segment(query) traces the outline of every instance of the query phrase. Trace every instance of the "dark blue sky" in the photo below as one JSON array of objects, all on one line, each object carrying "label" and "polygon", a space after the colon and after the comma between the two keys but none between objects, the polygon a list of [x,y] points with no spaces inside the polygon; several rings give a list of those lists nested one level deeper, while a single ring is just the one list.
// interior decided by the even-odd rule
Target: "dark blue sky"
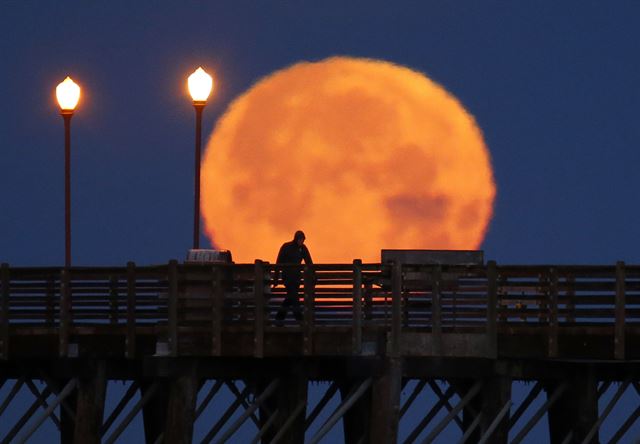
[{"label": "dark blue sky", "polygon": [[203,118],[207,133],[230,101],[261,77],[298,61],[345,55],[385,59],[422,71],[454,94],[477,119],[491,153],[498,190],[494,217],[484,244],[485,256],[501,263],[640,263],[640,206],[636,200],[640,186],[640,126],[637,119],[640,100],[640,1],[522,1],[310,2],[192,1],[170,2],[0,2],[0,261],[16,265],[62,265],[64,259],[63,176],[63,128],[53,89],[69,73],[83,88],[83,98],[73,121],[72,178],[73,263],[80,265],[121,265],[132,259],[140,264],[163,263],[172,258],[182,259],[191,242],[193,151],[193,109],[185,88],[186,76],[201,64],[214,73],[217,87]]},{"label": "dark blue sky", "polygon": [[637,113],[640,96],[640,33],[637,2],[487,2],[317,2],[232,2],[112,2],[89,6],[84,2],[4,2],[0,5],[1,113],[0,125],[2,210],[0,218],[0,260],[16,265],[61,264],[63,260],[63,131],[54,96],[55,85],[69,73],[83,86],[83,99],[73,122],[72,171],[73,260],[77,264],[156,263],[183,256],[191,241],[193,110],[184,86],[185,77],[200,63],[214,72],[218,86],[203,119],[208,132],[228,102],[263,76],[299,60],[317,60],[336,54],[382,58],[425,72],[459,98],[479,122],[491,152],[498,189],[495,212],[484,246],[486,256],[503,263],[559,262],[609,263],[619,259],[638,263],[640,255],[636,242],[640,209],[635,198],[640,185],[638,172],[640,132]]}]

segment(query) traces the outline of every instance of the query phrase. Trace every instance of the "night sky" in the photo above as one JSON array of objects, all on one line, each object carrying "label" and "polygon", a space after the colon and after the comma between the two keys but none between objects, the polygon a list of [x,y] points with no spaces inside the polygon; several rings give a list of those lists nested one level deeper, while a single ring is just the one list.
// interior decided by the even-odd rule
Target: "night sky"
[{"label": "night sky", "polygon": [[172,258],[182,260],[191,243],[193,180],[193,108],[186,89],[186,77],[200,64],[215,76],[216,87],[205,111],[203,128],[208,135],[228,103],[262,77],[301,60],[313,61],[336,55],[379,58],[423,72],[454,94],[477,120],[492,156],[497,192],[494,216],[484,243],[485,257],[503,263],[570,263],[613,264],[617,259],[640,264],[638,238],[640,211],[636,196],[640,185],[640,127],[637,114],[640,103],[640,2],[554,1],[524,2],[475,1],[373,2],[242,2],[104,2],[92,5],[82,2],[5,2],[0,2],[0,150],[0,261],[17,266],[62,265],[64,260],[63,127],[54,93],[55,86],[68,74],[83,88],[81,102],[72,122],[72,197],[73,263],[79,265],[124,265],[129,259],[141,264],[165,263]]},{"label": "night sky", "polygon": [[640,258],[635,241],[640,210],[634,199],[640,186],[637,111],[640,100],[640,30],[637,26],[639,2],[617,2],[615,7],[599,2],[410,2],[397,7],[369,2],[331,3],[254,3],[156,2],[152,5],[112,2],[90,7],[79,3],[3,2],[0,8],[1,99],[0,139],[2,151],[0,182],[3,198],[0,226],[0,259],[14,265],[46,265],[63,263],[63,125],[54,96],[54,88],[68,73],[83,87],[83,97],[72,123],[72,199],[73,263],[81,265],[123,264],[130,259],[143,264],[183,258],[191,238],[193,155],[193,109],[185,85],[187,76],[200,64],[215,74],[216,88],[203,117],[207,134],[229,102],[263,76],[300,60],[320,60],[335,54],[385,59],[424,72],[455,95],[476,118],[491,152],[498,191],[494,215],[483,247],[487,257],[502,263],[611,263],[617,260],[638,263]]}]

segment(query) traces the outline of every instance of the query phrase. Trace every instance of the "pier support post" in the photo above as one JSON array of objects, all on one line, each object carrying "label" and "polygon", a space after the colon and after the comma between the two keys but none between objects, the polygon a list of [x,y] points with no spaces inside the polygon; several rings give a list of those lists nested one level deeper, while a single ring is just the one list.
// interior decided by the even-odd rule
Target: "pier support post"
[{"label": "pier support post", "polygon": [[[167,390],[155,390],[149,399],[142,408],[143,412],[143,420],[145,436],[145,442],[148,444],[154,444],[160,435],[164,432],[167,415],[169,394]],[[141,397],[144,397],[146,392],[154,389],[153,386],[154,381],[141,381],[140,384]],[[163,380],[158,383],[161,388],[166,386],[167,381]]]},{"label": "pier support post", "polygon": [[89,362],[85,365],[83,374],[79,375],[78,382],[75,414],[74,443],[101,444],[101,430],[103,419],[106,391],[106,365],[105,361],[98,361],[96,362]]},{"label": "pier support post", "polygon": [[402,380],[402,360],[399,358],[388,358],[383,361],[381,366],[374,379],[372,388],[371,401],[370,442],[373,444],[382,444],[384,443],[395,444],[397,441],[399,418]]},{"label": "pier support post", "polygon": [[[343,420],[344,443],[349,444],[355,444],[361,442],[370,442],[369,436],[371,397],[371,389],[369,389],[344,413]],[[362,379],[353,379],[349,378],[341,382],[339,386],[341,398],[341,402],[345,401],[353,391],[357,389],[362,383]]]},{"label": "pier support post", "polygon": [[166,422],[164,432],[164,442],[168,443],[185,444],[190,444],[192,441],[196,404],[199,387],[196,371],[195,362],[186,367],[181,373],[176,375],[170,382],[168,402],[168,407],[166,415]]},{"label": "pier support post", "polygon": [[[61,405],[60,410],[60,444],[74,444],[75,424],[76,424],[77,400],[77,388],[76,393],[72,392],[69,396],[67,396]],[[54,382],[57,384],[57,389],[61,389],[66,386],[70,379],[61,379]],[[53,390],[58,396],[60,390]]]},{"label": "pier support post", "polygon": [[[471,443],[480,441],[481,433],[478,420],[476,421],[478,415],[482,412],[484,392],[483,390],[485,381],[483,380],[483,384],[480,393],[471,397],[462,409],[462,424],[463,434],[468,435],[467,442]],[[465,398],[472,389],[478,383],[478,379],[453,379],[448,381],[450,385],[454,388],[461,400]],[[469,431],[473,426],[473,431]]]},{"label": "pier support post", "polygon": [[486,378],[483,383],[481,394],[482,398],[480,411],[482,415],[480,422],[480,432],[481,438],[486,438],[487,442],[499,444],[508,443],[509,427],[509,412],[511,396],[511,389],[512,381],[510,377],[501,375],[497,375]]},{"label": "pier support post", "polygon": [[[270,443],[279,434],[278,443],[285,444],[301,443],[305,441],[305,423],[307,400],[308,379],[302,365],[294,363],[283,370],[280,385],[276,393],[265,401],[265,408],[260,408],[260,418],[261,428],[272,418],[272,423],[265,431],[262,437],[262,443]],[[271,381],[265,381],[261,388],[261,392]],[[269,416],[277,414],[274,419]]]},{"label": "pier support post", "polygon": [[[550,408],[548,414],[550,440],[551,444],[562,444],[569,434],[573,434],[570,442],[577,442],[582,443],[598,419],[598,406],[597,383],[592,366],[588,370],[583,368],[581,371],[571,372],[564,381],[550,381],[545,386],[548,397],[559,384],[566,383],[567,389]],[[597,432],[590,443],[599,443]]]}]

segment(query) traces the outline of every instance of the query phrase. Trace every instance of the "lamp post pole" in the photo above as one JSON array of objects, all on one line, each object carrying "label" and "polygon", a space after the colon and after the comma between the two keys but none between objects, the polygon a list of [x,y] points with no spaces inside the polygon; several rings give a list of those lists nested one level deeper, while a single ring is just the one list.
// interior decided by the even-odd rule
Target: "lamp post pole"
[{"label": "lamp post pole", "polygon": [[203,110],[213,87],[213,78],[200,67],[188,77],[188,88],[192,98],[196,116],[195,137],[195,163],[194,186],[194,209],[193,232],[193,249],[199,249],[200,229],[200,198],[201,146],[202,118]]},{"label": "lamp post pole", "polygon": [[70,173],[70,147],[71,143],[70,138],[70,133],[71,119],[73,115],[73,110],[62,110],[61,113],[64,121],[65,141],[65,267],[70,267],[71,263],[71,213],[70,208],[71,204]]},{"label": "lamp post pole", "polygon": [[70,195],[71,191],[70,182],[70,150],[71,140],[70,133],[71,119],[80,97],[80,88],[69,76],[56,87],[56,95],[64,122],[65,140],[65,238],[65,268],[71,267],[71,202]]},{"label": "lamp post pole", "polygon": [[201,148],[201,138],[202,116],[203,110],[206,105],[206,101],[193,101],[196,116],[195,137],[195,167],[194,190],[194,210],[193,233],[193,249],[199,249],[200,225],[200,194]]}]

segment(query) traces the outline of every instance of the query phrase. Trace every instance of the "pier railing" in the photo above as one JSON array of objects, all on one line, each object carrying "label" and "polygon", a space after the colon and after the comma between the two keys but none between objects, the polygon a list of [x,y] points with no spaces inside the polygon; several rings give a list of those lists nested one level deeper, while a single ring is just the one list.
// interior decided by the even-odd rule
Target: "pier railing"
[{"label": "pier railing", "polygon": [[269,337],[279,334],[301,337],[301,342],[291,338],[290,350],[306,354],[383,353],[402,355],[495,356],[517,352],[516,338],[533,341],[546,357],[580,356],[580,340],[586,338],[604,346],[585,348],[585,357],[600,347],[602,358],[623,359],[632,352],[629,342],[640,336],[640,266],[628,266],[621,262],[607,266],[526,266],[489,264],[468,266],[377,264],[321,264],[309,266],[278,265],[278,269],[297,268],[301,278],[299,299],[304,318],[299,322],[290,313],[282,324],[274,319],[286,293],[282,283],[273,288],[274,264],[258,261],[254,264],[181,264],[173,261],[163,266],[90,267],[54,268],[11,267],[4,263],[0,270],[0,356],[6,359],[10,353],[26,353],[25,349],[38,342],[42,350],[56,349],[61,356],[96,350],[86,337],[106,338],[104,344],[120,344],[106,351],[133,357],[141,354],[198,355],[249,354],[255,356],[286,353],[286,348],[271,348]]}]

